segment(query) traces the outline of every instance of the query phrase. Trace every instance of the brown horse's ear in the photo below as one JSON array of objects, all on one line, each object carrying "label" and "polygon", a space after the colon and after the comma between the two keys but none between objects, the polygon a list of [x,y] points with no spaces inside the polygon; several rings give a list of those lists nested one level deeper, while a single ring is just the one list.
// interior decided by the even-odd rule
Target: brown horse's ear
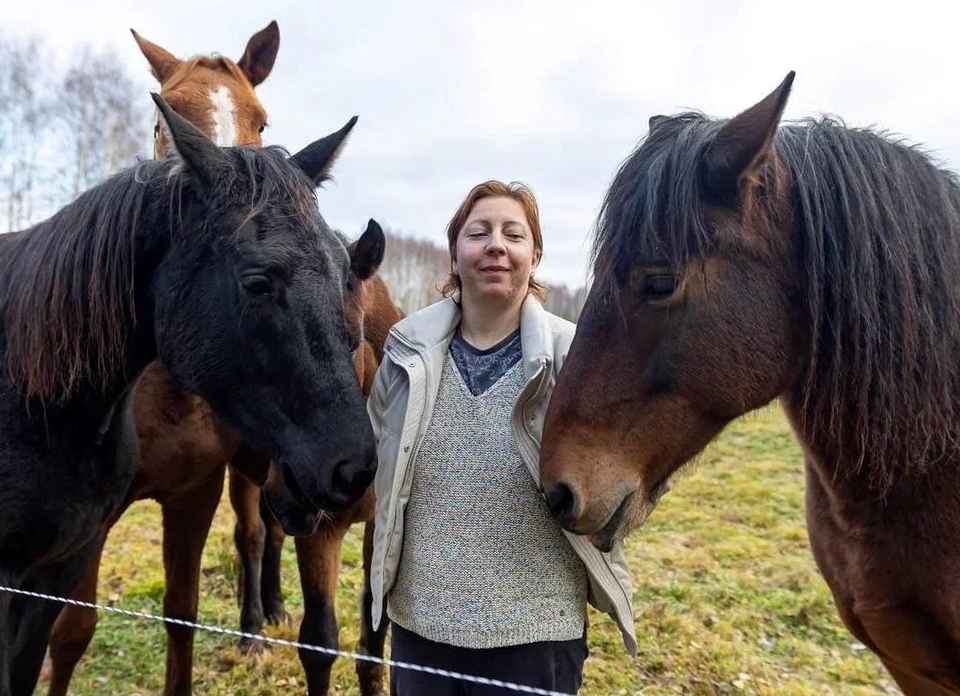
[{"label": "brown horse's ear", "polygon": [[243,55],[237,63],[238,66],[250,81],[251,85],[255,87],[264,81],[270,73],[274,65],[279,47],[280,37],[277,21],[271,21],[265,28],[255,34],[249,39]]},{"label": "brown horse's ear", "polygon": [[337,158],[350,132],[358,120],[358,116],[354,116],[338,131],[312,143],[291,157],[292,162],[301,168],[312,180],[316,186],[328,179],[329,172]]},{"label": "brown horse's ear", "polygon": [[795,74],[792,70],[777,88],[760,102],[728,121],[721,129],[704,154],[701,166],[701,180],[707,197],[722,203],[734,203],[739,200],[739,195],[743,185],[762,163],[768,152],[788,99]]},{"label": "brown horse's ear", "polygon": [[158,108],[176,152],[187,168],[207,191],[214,186],[225,163],[225,155],[208,137],[188,120],[176,113],[159,94],[150,93]]},{"label": "brown horse's ear", "polygon": [[135,30],[131,29],[132,34],[151,67],[151,71],[158,81],[162,84],[166,81],[181,64],[181,60],[177,58],[165,49],[141,37]]},{"label": "brown horse's ear", "polygon": [[648,123],[648,131],[652,131],[656,126],[659,123],[667,119],[668,117],[664,115],[654,115],[649,118]]},{"label": "brown horse's ear", "polygon": [[385,235],[380,225],[374,220],[370,218],[366,229],[359,239],[347,246],[351,261],[351,271],[361,281],[367,280],[376,273],[383,260],[385,252]]}]

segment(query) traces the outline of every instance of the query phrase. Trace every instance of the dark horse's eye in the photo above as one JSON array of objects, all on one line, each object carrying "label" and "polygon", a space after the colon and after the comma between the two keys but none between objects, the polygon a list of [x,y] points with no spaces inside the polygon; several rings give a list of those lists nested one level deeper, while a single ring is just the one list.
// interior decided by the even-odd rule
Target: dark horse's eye
[{"label": "dark horse's eye", "polygon": [[666,300],[673,296],[678,287],[678,280],[677,276],[670,274],[652,274],[645,277],[642,288],[642,295],[644,300],[656,302]]},{"label": "dark horse's eye", "polygon": [[267,275],[259,274],[248,274],[241,276],[240,281],[242,287],[250,296],[263,297],[272,295],[273,291],[273,285],[270,279]]}]

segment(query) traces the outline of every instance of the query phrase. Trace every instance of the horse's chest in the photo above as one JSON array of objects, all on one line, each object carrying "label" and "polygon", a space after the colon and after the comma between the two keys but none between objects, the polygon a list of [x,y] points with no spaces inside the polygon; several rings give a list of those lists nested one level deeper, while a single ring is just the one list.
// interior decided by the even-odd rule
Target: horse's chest
[{"label": "horse's chest", "polygon": [[132,480],[136,465],[135,451],[130,452],[122,448],[111,448],[110,457],[86,447],[82,453],[46,451],[40,453],[23,451],[7,452],[0,463],[0,478],[5,484],[0,495],[0,567],[16,574],[24,573],[33,567],[54,562],[66,557],[88,544],[97,536],[104,521],[120,504]]}]

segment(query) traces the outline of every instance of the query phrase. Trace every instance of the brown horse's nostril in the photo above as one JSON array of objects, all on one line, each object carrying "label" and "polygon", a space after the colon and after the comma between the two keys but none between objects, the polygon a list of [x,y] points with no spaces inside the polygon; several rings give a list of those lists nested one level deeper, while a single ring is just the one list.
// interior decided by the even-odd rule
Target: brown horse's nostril
[{"label": "brown horse's nostril", "polygon": [[580,503],[579,498],[575,491],[568,485],[561,482],[545,494],[546,501],[551,514],[562,524],[567,525],[575,522],[579,515],[580,507]]}]

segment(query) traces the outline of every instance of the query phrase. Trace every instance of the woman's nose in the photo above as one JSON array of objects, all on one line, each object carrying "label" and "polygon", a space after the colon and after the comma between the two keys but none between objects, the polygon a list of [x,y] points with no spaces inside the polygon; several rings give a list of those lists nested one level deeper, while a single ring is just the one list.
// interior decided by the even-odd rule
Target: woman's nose
[{"label": "woman's nose", "polygon": [[503,235],[497,230],[495,230],[488,236],[487,251],[500,251],[505,249]]}]

